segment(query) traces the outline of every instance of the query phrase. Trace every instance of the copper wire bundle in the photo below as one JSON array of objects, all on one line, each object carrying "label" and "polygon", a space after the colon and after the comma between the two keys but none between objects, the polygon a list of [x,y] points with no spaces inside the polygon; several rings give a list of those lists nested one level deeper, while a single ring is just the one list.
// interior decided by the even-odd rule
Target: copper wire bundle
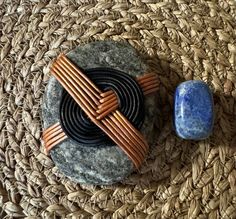
[{"label": "copper wire bundle", "polygon": [[[51,72],[75,101],[82,109],[93,123],[97,126],[111,138],[129,157],[138,169],[143,161],[148,150],[148,144],[143,136],[127,119],[118,109],[119,106],[117,96],[113,90],[103,92],[81,71],[62,53],[53,64],[51,68]],[[44,131],[43,138],[47,154],[56,144],[57,144],[67,138],[60,124],[58,122]],[[150,74],[146,74],[136,79],[142,90],[145,96],[154,92],[158,89],[158,83],[157,76],[151,72]]]}]

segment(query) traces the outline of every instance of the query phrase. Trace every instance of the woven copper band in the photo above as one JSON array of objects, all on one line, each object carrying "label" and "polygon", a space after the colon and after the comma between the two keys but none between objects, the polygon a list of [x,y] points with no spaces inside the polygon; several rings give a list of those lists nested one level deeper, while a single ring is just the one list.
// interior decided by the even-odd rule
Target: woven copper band
[{"label": "woven copper band", "polygon": [[[148,150],[148,145],[142,134],[126,119],[122,113],[117,110],[118,106],[118,101],[116,95],[112,90],[105,92],[103,92],[97,88],[91,80],[72,63],[70,61],[64,54],[61,54],[52,65],[51,72],[72,97],[79,105],[91,120],[95,124],[102,130],[124,151],[138,169],[143,161]],[[67,138],[66,134],[63,131],[59,123],[58,122],[44,131],[43,135],[46,151],[48,153],[52,147]],[[144,95],[147,95],[154,92],[158,89],[158,82],[156,74],[150,73],[137,78],[137,81],[140,85],[143,91]]]}]

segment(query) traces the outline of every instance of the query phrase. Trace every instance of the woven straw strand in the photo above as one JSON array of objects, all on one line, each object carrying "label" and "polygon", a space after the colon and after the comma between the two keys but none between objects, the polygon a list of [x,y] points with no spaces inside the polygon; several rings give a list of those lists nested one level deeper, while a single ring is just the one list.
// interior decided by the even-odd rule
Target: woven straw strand
[{"label": "woven straw strand", "polygon": [[[67,0],[44,1],[38,0],[8,1],[2,0],[0,4],[0,83],[0,218],[97,218],[126,218],[131,219],[178,218],[219,218],[223,219],[236,218],[236,121],[236,8],[235,1],[219,0],[215,1],[191,0],[156,1],[152,0],[93,0],[72,2]],[[81,186],[72,182],[60,173],[50,158],[44,155],[40,138],[42,133],[41,106],[45,86],[49,76],[49,67],[54,59],[61,52],[65,53],[79,45],[93,41],[107,39],[127,42],[137,49],[149,64],[151,69],[158,70],[160,82],[159,103],[160,114],[156,126],[156,136],[158,140],[155,147],[139,173],[135,173],[124,182],[114,186],[105,187]],[[215,124],[213,134],[208,140],[198,142],[184,141],[176,137],[172,130],[171,119],[174,88],[183,80],[200,79],[208,83],[214,93],[215,109]]]}]

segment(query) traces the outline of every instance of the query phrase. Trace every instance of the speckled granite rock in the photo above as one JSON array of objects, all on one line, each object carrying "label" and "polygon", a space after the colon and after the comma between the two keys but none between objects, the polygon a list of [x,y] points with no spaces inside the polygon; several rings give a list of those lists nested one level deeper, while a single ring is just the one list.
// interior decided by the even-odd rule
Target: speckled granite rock
[{"label": "speckled granite rock", "polygon": [[[106,185],[120,181],[127,177],[135,169],[131,161],[128,157],[118,146],[93,148],[94,147],[84,147],[69,139],[68,139],[59,144],[51,150],[50,154],[57,167],[68,177],[74,181],[81,183],[91,184]],[[67,54],[70,59],[79,66],[84,69],[99,67],[107,67],[112,68],[126,72],[131,75],[136,76],[143,74],[147,67],[137,54],[133,48],[127,44],[110,41],[104,41],[87,44],[79,47]],[[48,83],[45,93],[43,105],[43,123],[44,129],[59,121],[59,106],[63,88],[54,77],[51,77]],[[151,96],[145,99],[145,109],[146,111],[144,123],[141,131],[145,136],[150,145],[152,144],[153,136],[153,127],[155,120],[155,116],[157,115],[155,105],[155,96]]]}]

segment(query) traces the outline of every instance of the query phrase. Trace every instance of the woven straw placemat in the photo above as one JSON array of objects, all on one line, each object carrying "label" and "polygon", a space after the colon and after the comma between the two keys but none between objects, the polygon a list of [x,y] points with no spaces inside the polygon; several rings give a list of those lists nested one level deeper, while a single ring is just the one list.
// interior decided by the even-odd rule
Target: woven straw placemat
[{"label": "woven straw placemat", "polygon": [[[160,2],[153,0],[90,0],[74,2],[69,0],[60,0],[6,1],[0,0],[0,28],[2,32],[0,36],[0,116],[0,218],[115,218],[142,219],[171,218],[236,218],[236,77],[236,10],[235,1],[172,0]],[[49,67],[53,59],[61,52],[66,52],[86,42],[108,39],[127,42],[137,49],[140,53],[158,73],[161,82],[159,94],[161,116],[157,125],[156,134],[158,138],[157,144],[139,173],[134,174],[124,182],[116,185],[103,187],[84,186],[71,182],[60,173],[50,158],[44,155],[41,140],[41,105],[45,86],[49,77]],[[173,103],[173,93],[179,82],[191,79],[201,79],[208,83],[214,93],[215,109],[215,123],[213,135],[207,140],[197,142],[180,140],[173,132],[171,118]]]}]

